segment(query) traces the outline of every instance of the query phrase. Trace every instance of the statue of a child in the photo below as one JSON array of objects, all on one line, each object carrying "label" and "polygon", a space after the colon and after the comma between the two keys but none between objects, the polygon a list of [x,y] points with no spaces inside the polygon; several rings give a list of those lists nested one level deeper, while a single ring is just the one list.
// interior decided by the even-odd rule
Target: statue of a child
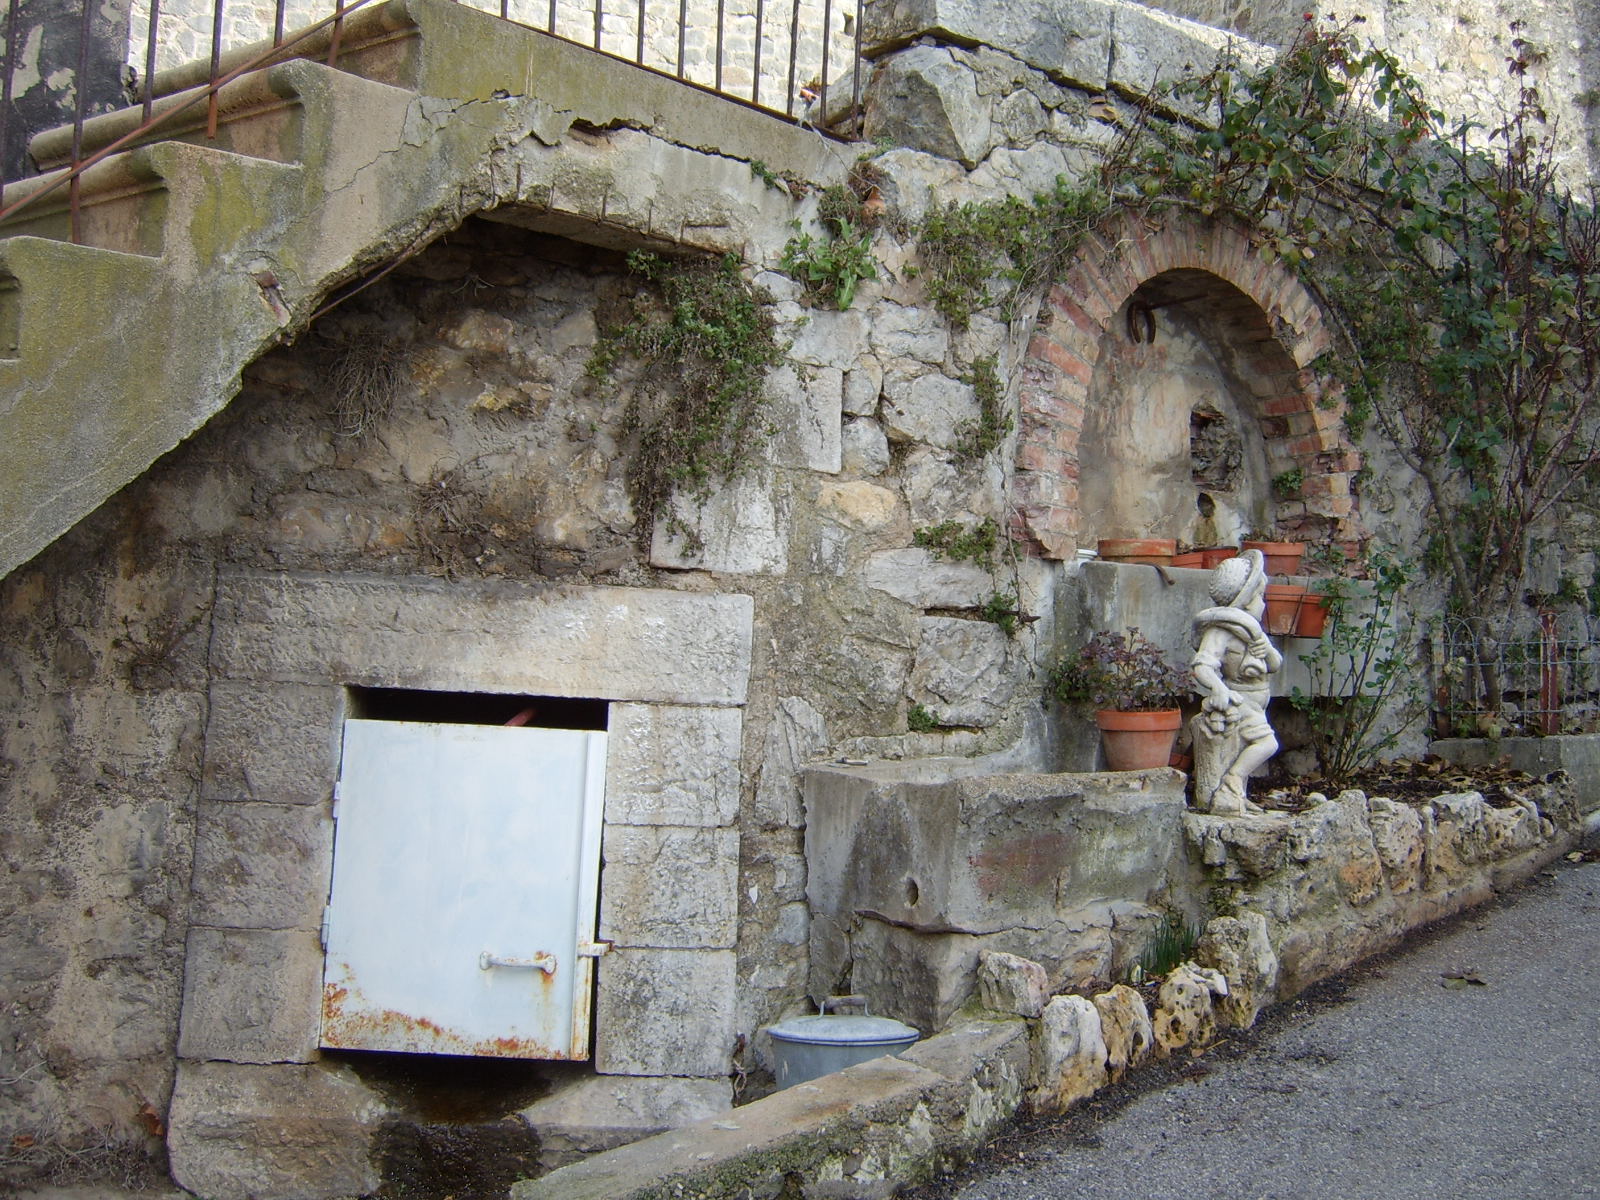
[{"label": "statue of a child", "polygon": [[1190,724],[1195,762],[1195,807],[1223,816],[1262,811],[1246,800],[1246,782],[1251,773],[1278,752],[1279,744],[1265,713],[1270,694],[1269,676],[1281,667],[1281,654],[1270,644],[1260,624],[1265,608],[1266,577],[1261,552],[1253,549],[1221,563],[1212,574],[1207,590],[1215,605],[1194,615],[1193,637],[1196,648],[1190,667],[1202,696],[1202,709]]}]

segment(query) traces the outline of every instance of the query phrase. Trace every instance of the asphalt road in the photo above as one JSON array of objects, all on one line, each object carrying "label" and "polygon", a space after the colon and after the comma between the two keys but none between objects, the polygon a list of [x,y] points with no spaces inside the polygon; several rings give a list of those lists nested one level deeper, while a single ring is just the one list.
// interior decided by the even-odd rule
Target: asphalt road
[{"label": "asphalt road", "polygon": [[918,1200],[1301,1200],[1572,1200],[1600,1196],[1600,863],[1562,863],[1510,896],[1412,939],[1407,945],[1264,1015],[1256,1029],[1228,1039],[1196,1058],[1145,1072],[1061,1119],[1018,1130],[993,1144],[982,1160],[955,1179],[911,1194]]}]

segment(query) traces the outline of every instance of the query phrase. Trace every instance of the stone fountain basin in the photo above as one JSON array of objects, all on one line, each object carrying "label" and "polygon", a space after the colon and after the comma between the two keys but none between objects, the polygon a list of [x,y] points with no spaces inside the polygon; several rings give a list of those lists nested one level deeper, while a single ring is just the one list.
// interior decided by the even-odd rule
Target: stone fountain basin
[{"label": "stone fountain basin", "polygon": [[978,956],[985,949],[1020,954],[1044,964],[1054,988],[1116,977],[1137,954],[1149,922],[1178,897],[1193,894],[1183,832],[1184,776],[1169,769],[1114,773],[994,773],[973,760],[934,758],[856,766],[814,765],[803,774],[810,913],[810,990],[814,999],[843,992],[866,995],[873,1013],[892,1016],[927,1032],[937,1031],[975,990]]}]

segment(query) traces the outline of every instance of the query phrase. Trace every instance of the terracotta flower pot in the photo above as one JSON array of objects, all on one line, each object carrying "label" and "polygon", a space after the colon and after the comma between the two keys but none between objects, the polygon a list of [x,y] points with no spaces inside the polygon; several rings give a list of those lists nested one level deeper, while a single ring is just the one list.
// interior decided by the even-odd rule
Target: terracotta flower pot
[{"label": "terracotta flower pot", "polygon": [[1297,610],[1294,633],[1296,637],[1319,638],[1323,636],[1329,613],[1329,601],[1327,596],[1308,591]]},{"label": "terracotta flower pot", "polygon": [[1198,550],[1176,554],[1170,562],[1173,567],[1191,568],[1203,568],[1205,552]]},{"label": "terracotta flower pot", "polygon": [[1307,595],[1307,590],[1303,585],[1285,584],[1267,584],[1265,591],[1265,601],[1266,609],[1263,623],[1267,633],[1279,636],[1286,636],[1295,634],[1300,608]]},{"label": "terracotta flower pot", "polygon": [[1265,559],[1264,568],[1268,575],[1292,575],[1298,573],[1300,562],[1305,549],[1304,543],[1247,540],[1242,543],[1243,550],[1257,549],[1261,551]]},{"label": "terracotta flower pot", "polygon": [[1173,709],[1150,712],[1129,712],[1113,710],[1100,710],[1095,713],[1096,724],[1102,732],[1102,740],[1108,767],[1112,771],[1138,770],[1166,766],[1169,762],[1181,723],[1181,710]]},{"label": "terracotta flower pot", "polygon": [[1239,548],[1233,547],[1218,547],[1202,549],[1204,568],[1209,570],[1214,568],[1227,559],[1237,556]]},{"label": "terracotta flower pot", "polygon": [[1137,539],[1115,538],[1111,539],[1099,539],[1097,552],[1100,560],[1125,563],[1145,563],[1157,565],[1170,565],[1176,550],[1176,539]]}]

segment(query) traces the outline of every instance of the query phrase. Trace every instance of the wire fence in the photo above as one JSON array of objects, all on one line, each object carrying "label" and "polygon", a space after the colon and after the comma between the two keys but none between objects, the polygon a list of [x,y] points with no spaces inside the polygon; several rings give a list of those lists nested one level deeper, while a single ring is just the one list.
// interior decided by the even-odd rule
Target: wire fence
[{"label": "wire fence", "polygon": [[[494,17],[593,50],[825,132],[830,123],[847,125],[860,108],[861,0],[451,0]],[[84,170],[121,149],[144,140],[181,110],[162,104],[164,74],[194,63],[207,64],[194,102],[208,104],[215,129],[217,90],[237,77],[293,57],[321,57],[337,67],[343,27],[359,9],[379,7],[383,0],[172,0],[131,0],[124,27],[106,24],[116,0],[79,0],[75,43],[64,37],[58,17],[45,41],[60,61],[48,64],[52,79],[71,76],[70,98],[51,123],[72,128],[71,154],[55,185],[68,187],[76,237],[77,180]],[[41,77],[39,51],[43,26],[16,0],[4,0],[4,61],[0,73],[0,185],[32,172],[18,168],[20,146],[38,127],[29,128],[30,103],[36,111]],[[82,154],[84,120],[124,102],[143,109],[140,127],[89,156]],[[47,193],[31,187],[21,198],[7,197],[0,221]],[[183,71],[182,89],[197,88],[193,71]]]},{"label": "wire fence", "polygon": [[[1541,610],[1537,628],[1518,638],[1500,640],[1481,652],[1468,622],[1459,618],[1447,618],[1435,640],[1439,679],[1435,699],[1436,728],[1446,735],[1463,736],[1589,732],[1600,726],[1600,638],[1595,619],[1587,612]],[[1497,680],[1502,699],[1497,709],[1490,702],[1489,679]]]}]

